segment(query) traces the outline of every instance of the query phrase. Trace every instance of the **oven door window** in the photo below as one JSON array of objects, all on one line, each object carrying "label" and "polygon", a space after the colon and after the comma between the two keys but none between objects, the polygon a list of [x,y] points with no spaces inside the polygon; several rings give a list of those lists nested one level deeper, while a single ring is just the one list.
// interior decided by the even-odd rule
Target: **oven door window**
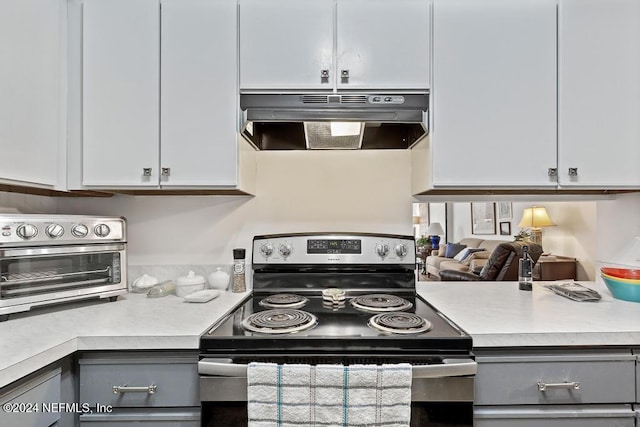
[{"label": "oven door window", "polygon": [[122,256],[119,251],[110,252],[71,253],[51,255],[27,255],[16,257],[0,259],[0,299],[7,299],[44,294],[80,288],[96,287],[120,282]]}]

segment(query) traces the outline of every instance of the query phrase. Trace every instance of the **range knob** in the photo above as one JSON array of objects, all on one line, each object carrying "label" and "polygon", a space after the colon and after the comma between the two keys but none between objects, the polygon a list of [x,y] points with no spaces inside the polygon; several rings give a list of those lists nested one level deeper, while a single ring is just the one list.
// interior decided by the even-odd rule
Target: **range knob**
[{"label": "range knob", "polygon": [[404,244],[399,244],[395,246],[394,251],[397,256],[401,258],[402,258],[407,255],[408,251],[406,245]]},{"label": "range knob", "polygon": [[279,246],[279,253],[283,256],[281,257],[287,258],[292,252],[292,248],[291,244],[287,243],[286,243]]},{"label": "range knob", "polygon": [[99,237],[106,237],[110,234],[110,230],[111,231],[109,226],[105,224],[99,224],[94,227],[94,233]]},{"label": "range knob", "polygon": [[76,224],[72,226],[71,230],[71,234],[75,237],[79,238],[83,238],[87,236],[89,231],[87,226],[83,224]]},{"label": "range knob", "polygon": [[274,251],[273,245],[269,243],[265,243],[267,244],[263,244],[260,248],[260,251],[265,258],[267,258],[273,254],[273,249]]},{"label": "range knob", "polygon": [[29,240],[33,238],[38,234],[38,230],[36,226],[32,224],[23,224],[17,227],[16,233],[19,237],[25,240]]},{"label": "range knob", "polygon": [[64,229],[61,225],[57,224],[51,224],[46,227],[45,232],[46,235],[51,238],[57,238],[61,237],[64,233]]},{"label": "range knob", "polygon": [[381,257],[381,258],[385,258],[388,254],[389,253],[389,249],[388,244],[384,243],[378,243],[376,246],[376,251],[377,255]]}]

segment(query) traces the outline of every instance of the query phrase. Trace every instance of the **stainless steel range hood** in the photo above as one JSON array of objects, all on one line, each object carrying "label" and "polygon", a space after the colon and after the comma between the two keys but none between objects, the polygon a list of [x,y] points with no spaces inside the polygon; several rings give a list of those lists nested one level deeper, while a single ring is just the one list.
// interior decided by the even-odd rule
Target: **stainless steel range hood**
[{"label": "stainless steel range hood", "polygon": [[240,94],[240,104],[246,119],[242,135],[257,148],[263,150],[347,149],[407,149],[427,134],[426,118],[429,101],[428,92],[403,94],[393,93],[295,94]]}]

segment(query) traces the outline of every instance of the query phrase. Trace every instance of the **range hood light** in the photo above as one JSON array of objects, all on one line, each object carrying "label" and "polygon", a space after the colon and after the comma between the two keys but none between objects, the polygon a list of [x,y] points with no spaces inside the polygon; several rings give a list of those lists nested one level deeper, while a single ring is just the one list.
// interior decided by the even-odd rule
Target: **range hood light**
[{"label": "range hood light", "polygon": [[360,135],[362,130],[363,122],[331,122],[330,125],[331,132],[331,136],[335,137],[338,136],[351,136]]}]

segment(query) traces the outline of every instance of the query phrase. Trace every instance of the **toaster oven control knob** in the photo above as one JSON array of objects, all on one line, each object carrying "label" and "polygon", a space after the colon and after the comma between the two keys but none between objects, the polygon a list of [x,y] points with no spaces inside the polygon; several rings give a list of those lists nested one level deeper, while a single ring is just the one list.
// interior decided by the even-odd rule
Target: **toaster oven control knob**
[{"label": "toaster oven control knob", "polygon": [[402,258],[407,255],[408,250],[405,244],[399,244],[397,245],[396,245],[394,250],[396,255],[401,258]]},{"label": "toaster oven control knob", "polygon": [[61,225],[57,224],[51,224],[47,226],[45,230],[45,234],[49,237],[54,239],[57,238],[61,237],[64,233],[64,229]]},{"label": "toaster oven control knob", "polygon": [[71,234],[75,237],[79,238],[83,238],[87,236],[88,232],[89,231],[87,226],[83,224],[76,224],[72,226],[71,230]]},{"label": "toaster oven control knob", "polygon": [[388,255],[389,251],[389,247],[388,244],[384,243],[378,243],[376,246],[376,254],[382,258],[384,258]]},{"label": "toaster oven control knob", "polygon": [[279,253],[280,253],[282,257],[287,258],[292,252],[292,248],[291,244],[286,243],[279,246]]},{"label": "toaster oven control knob", "polygon": [[267,258],[273,254],[274,249],[272,244],[268,243],[261,245],[260,250],[261,254],[266,258]]},{"label": "toaster oven control knob", "polygon": [[25,240],[29,240],[35,237],[38,233],[37,227],[31,224],[23,224],[17,227],[16,233],[19,237]]},{"label": "toaster oven control knob", "polygon": [[94,233],[99,237],[106,237],[110,234],[110,230],[111,231],[109,226],[105,224],[97,224],[94,229]]}]

